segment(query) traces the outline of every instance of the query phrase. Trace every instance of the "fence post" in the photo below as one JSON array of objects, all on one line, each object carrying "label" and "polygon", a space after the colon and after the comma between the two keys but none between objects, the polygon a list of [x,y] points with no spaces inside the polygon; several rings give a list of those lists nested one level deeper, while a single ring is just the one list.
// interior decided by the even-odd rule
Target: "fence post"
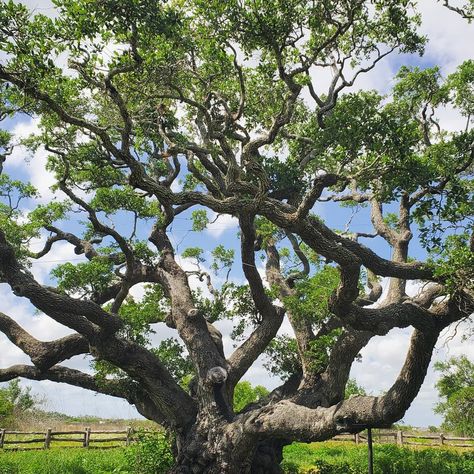
[{"label": "fence post", "polygon": [[133,430],[132,427],[127,427],[126,442],[126,446],[129,446],[131,442],[132,434]]},{"label": "fence post", "polygon": [[2,448],[4,447],[5,431],[6,431],[5,429],[1,429],[0,432],[0,448]]},{"label": "fence post", "polygon": [[50,448],[51,440],[51,435],[52,429],[50,428],[48,428],[45,436],[44,447],[44,449],[48,449]]},{"label": "fence post", "polygon": [[361,434],[357,433],[355,435],[355,441],[356,445],[359,445],[360,443],[360,435]]},{"label": "fence post", "polygon": [[91,433],[91,429],[90,427],[86,427],[85,430],[84,438],[83,447],[88,448],[89,446]]},{"label": "fence post", "polygon": [[373,469],[373,444],[372,431],[371,427],[368,427],[367,432],[368,453],[368,474],[373,474],[374,470]]},{"label": "fence post", "polygon": [[440,444],[441,446],[445,444],[445,437],[443,433],[440,433],[439,436]]},{"label": "fence post", "polygon": [[396,436],[396,444],[402,446],[403,444],[403,431],[399,430],[398,429]]}]

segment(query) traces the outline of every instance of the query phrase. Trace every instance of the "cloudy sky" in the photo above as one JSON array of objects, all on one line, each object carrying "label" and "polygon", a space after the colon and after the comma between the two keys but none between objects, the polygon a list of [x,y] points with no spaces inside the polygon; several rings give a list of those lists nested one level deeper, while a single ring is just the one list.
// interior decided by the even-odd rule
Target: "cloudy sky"
[{"label": "cloudy sky", "polygon": [[[401,64],[440,65],[443,76],[451,73],[461,62],[472,57],[472,45],[474,41],[474,25],[469,25],[454,13],[445,9],[434,0],[420,1],[420,10],[423,16],[422,32],[428,36],[429,40],[424,57],[392,56],[380,63],[376,69],[369,74],[360,78],[357,87],[363,89],[376,89],[385,93],[393,84],[393,76]],[[389,388],[403,363],[408,345],[410,330],[394,330],[385,337],[376,337],[362,352],[362,362],[355,363],[352,374],[369,393],[376,394]],[[123,401],[62,384],[27,381],[34,393],[45,400],[44,405],[46,409],[77,415],[84,414],[125,418],[139,416],[134,408]],[[44,315],[38,316],[25,300],[14,297],[6,285],[0,285],[0,311],[12,316],[26,329],[38,339],[53,340],[70,332]],[[5,166],[6,173],[27,178],[40,190],[44,203],[55,198],[49,188],[54,181],[45,170],[46,154],[41,150],[25,161],[25,151],[18,147]],[[407,424],[422,426],[439,424],[440,418],[431,411],[438,398],[435,391],[436,374],[431,368],[421,391],[404,418]],[[229,217],[220,217],[205,233],[202,245],[207,251],[220,243],[233,247],[237,246],[235,220]],[[465,354],[474,360],[474,348],[472,344],[462,342],[462,326],[455,333],[453,328],[445,333],[438,344],[433,361],[456,355]],[[33,264],[32,271],[40,282],[47,282],[49,271],[60,262],[78,259],[70,245],[60,243],[55,245],[52,252]],[[185,247],[196,245],[189,222],[184,219],[176,221],[171,230],[171,236],[180,254]],[[29,363],[28,358],[0,334],[0,368],[17,363]],[[245,376],[250,382],[272,388],[278,384],[278,380],[270,378],[259,360]],[[36,130],[36,120],[27,119],[14,122],[11,126],[17,137],[25,137]],[[449,129],[458,129],[460,125],[459,118],[450,110],[442,110],[441,115],[444,126]],[[39,12],[51,15],[55,12],[49,1],[22,1]],[[222,322],[217,324],[225,336],[223,340],[228,354],[232,349],[232,344],[228,335],[231,328],[229,322]],[[81,356],[70,360],[67,365],[89,372],[89,360]],[[173,331],[159,324],[153,342],[175,335]],[[330,224],[334,214],[322,207],[317,210]],[[369,230],[366,219],[359,230]],[[381,247],[380,251],[388,258],[388,249]],[[417,290],[416,285],[411,285],[410,289],[414,294]],[[281,331],[289,332],[290,328],[285,324]],[[339,220],[346,217],[338,213]],[[41,248],[41,242],[37,242],[37,249]]]}]

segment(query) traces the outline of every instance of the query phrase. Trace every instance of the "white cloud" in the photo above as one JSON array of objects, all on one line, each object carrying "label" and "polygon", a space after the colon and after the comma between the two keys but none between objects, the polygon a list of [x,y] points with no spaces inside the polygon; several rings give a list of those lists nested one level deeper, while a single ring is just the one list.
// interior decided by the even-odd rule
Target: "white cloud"
[{"label": "white cloud", "polygon": [[[50,188],[55,182],[53,174],[46,169],[48,153],[43,147],[39,147],[37,151],[33,154],[27,150],[24,146],[17,145],[14,149],[12,154],[8,157],[5,163],[5,169],[7,173],[18,171],[24,173],[33,186],[38,190],[41,196],[38,202],[45,203],[49,202],[54,199],[58,200],[59,196],[52,192]],[[28,137],[31,135],[39,132],[39,119],[36,118],[23,121],[17,123],[12,130],[16,142]]]},{"label": "white cloud", "polygon": [[473,57],[473,53],[472,46],[474,38],[474,32],[471,24],[469,23],[459,15],[443,7],[442,3],[431,0],[421,0],[419,3],[419,9],[422,15],[422,24],[420,31],[428,37],[429,41],[426,48],[425,55],[425,59],[429,59],[435,64],[439,64],[442,68],[444,74],[452,73],[458,64],[467,59]]},{"label": "white cloud", "polygon": [[228,214],[219,214],[214,213],[209,219],[212,223],[207,226],[206,232],[214,238],[216,239],[220,237],[223,233],[231,229],[237,229],[238,225],[238,219]]},{"label": "white cloud", "polygon": [[[80,261],[86,261],[85,255],[77,255],[74,251],[74,246],[66,242],[58,242],[53,244],[51,250],[44,256],[38,259],[31,260],[32,265],[31,272],[35,278],[39,283],[44,284],[48,282],[50,273],[52,269],[60,264],[67,262],[72,262],[77,263]],[[34,251],[38,251],[37,247]]]}]

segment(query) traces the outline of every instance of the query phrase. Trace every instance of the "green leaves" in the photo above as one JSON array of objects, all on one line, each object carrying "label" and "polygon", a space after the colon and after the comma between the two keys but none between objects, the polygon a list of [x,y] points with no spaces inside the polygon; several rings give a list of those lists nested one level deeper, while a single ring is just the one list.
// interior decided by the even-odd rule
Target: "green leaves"
[{"label": "green leaves", "polygon": [[194,374],[194,367],[189,357],[185,352],[184,348],[175,338],[169,338],[160,342],[159,347],[152,349],[152,350],[169,371],[175,380],[179,383],[183,384],[190,376]]},{"label": "green leaves", "polygon": [[474,282],[474,255],[470,243],[470,236],[467,234],[449,235],[438,250],[438,257],[436,260],[432,259],[431,263],[433,266],[435,276],[439,278],[446,283],[447,288],[451,294],[464,290],[472,291]]},{"label": "green leaves", "polygon": [[355,379],[349,379],[346,384],[345,391],[345,399],[347,399],[353,396],[365,396],[367,395],[366,391],[363,387],[359,385]]},{"label": "green leaves", "polygon": [[307,351],[306,355],[309,359],[309,367],[312,372],[317,373],[324,371],[329,361],[330,353],[338,338],[342,333],[342,329],[336,329],[326,334],[321,336],[311,341],[309,350]]},{"label": "green leaves", "polygon": [[0,388],[0,423],[3,427],[14,428],[19,419],[39,403],[31,394],[31,387],[20,387],[20,379],[15,379],[10,381],[6,387]]},{"label": "green leaves", "polygon": [[233,410],[237,413],[244,409],[249,404],[257,402],[269,394],[269,391],[264,387],[260,385],[256,385],[254,388],[248,381],[242,381],[237,384],[234,391],[233,406]]},{"label": "green leaves", "polygon": [[464,115],[468,117],[474,115],[474,60],[469,60],[461,64],[456,72],[447,77],[447,86],[453,96],[455,106],[461,110]]},{"label": "green leaves", "polygon": [[21,210],[25,200],[32,199],[38,196],[36,189],[30,184],[17,180],[12,180],[7,174],[0,174],[0,227],[6,235],[7,239],[16,250],[18,259],[22,259],[28,255],[27,245],[31,238],[39,236],[39,230],[42,226],[37,222],[25,219],[25,212]]},{"label": "green leaves", "polygon": [[213,258],[213,261],[211,265],[211,269],[217,274],[220,270],[225,269],[230,270],[234,260],[234,249],[226,249],[223,245],[219,245],[213,249],[211,253]]},{"label": "green leaves", "polygon": [[194,259],[199,265],[199,263],[203,263],[205,260],[202,255],[204,250],[198,247],[191,247],[185,249],[182,254],[183,258],[187,258]]},{"label": "green leaves", "polygon": [[474,428],[472,421],[474,418],[474,364],[465,356],[451,358],[445,362],[437,362],[434,368],[442,374],[436,385],[440,396],[444,400],[436,406],[436,412],[444,415],[443,427],[460,435],[465,436],[474,436]]},{"label": "green leaves", "polygon": [[301,362],[298,355],[296,340],[287,336],[276,336],[271,342],[265,351],[265,353],[268,359],[264,364],[264,366],[270,373],[279,377],[283,380],[287,380],[291,375],[302,371]]},{"label": "green leaves", "polygon": [[284,303],[294,317],[304,319],[316,324],[323,322],[330,314],[328,306],[328,301],[329,297],[336,288],[339,282],[339,271],[334,267],[326,265],[313,276],[303,279],[297,281],[295,287],[296,295],[285,298]]},{"label": "green leaves", "polygon": [[107,214],[113,214],[122,211],[129,211],[134,213],[141,218],[149,218],[158,217],[160,213],[159,207],[156,201],[148,200],[142,195],[138,194],[131,186],[125,186],[120,188],[99,188],[90,203],[94,208]]},{"label": "green leaves", "polygon": [[195,231],[203,231],[207,226],[209,222],[206,210],[194,210],[191,215],[192,223],[192,230]]},{"label": "green leaves", "polygon": [[51,271],[51,275],[58,280],[58,289],[62,291],[70,293],[91,294],[97,292],[99,293],[105,290],[116,277],[113,272],[113,262],[105,256],[103,257],[95,257],[89,262],[79,263],[75,265],[69,262],[59,265]]}]

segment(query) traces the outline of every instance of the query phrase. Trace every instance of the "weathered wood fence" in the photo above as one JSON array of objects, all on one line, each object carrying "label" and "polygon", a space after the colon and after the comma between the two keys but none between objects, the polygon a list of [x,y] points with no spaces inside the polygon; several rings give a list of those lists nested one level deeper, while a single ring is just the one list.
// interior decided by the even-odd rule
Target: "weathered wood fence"
[{"label": "weathered wood fence", "polygon": [[[54,442],[59,447],[66,447],[63,443],[68,443],[68,447],[74,447],[95,448],[110,448],[129,445],[134,439],[133,428],[129,427],[125,430],[93,430],[87,427],[83,430],[57,431],[50,429],[43,431],[34,431],[28,432],[0,429],[0,449],[20,450],[31,449],[49,449]],[[474,438],[446,436],[442,433],[430,434],[408,433],[401,431],[393,431],[373,430],[373,443],[390,443],[402,446],[448,446],[474,449]],[[367,443],[367,436],[364,432],[356,434],[345,434],[336,436],[333,440],[338,441],[351,441],[357,444]],[[30,445],[25,447],[21,445]]]},{"label": "weathered wood fence", "polygon": [[[33,431],[29,432],[17,431],[11,431],[4,429],[0,429],[0,449],[49,449],[53,443],[58,443],[64,447],[64,443],[71,443],[73,448],[77,442],[77,447],[91,448],[92,447],[109,448],[121,446],[128,446],[133,440],[133,429],[129,427],[125,430],[92,430],[90,427],[83,430],[59,431],[51,429],[44,431]],[[17,445],[33,445],[31,444],[41,445],[32,447],[21,447]]]},{"label": "weathered wood fence", "polygon": [[[373,430],[373,443],[387,443],[396,444],[402,446],[410,445],[415,446],[447,446],[467,448],[474,448],[474,438],[447,436],[442,433],[427,434],[415,433],[408,433],[401,431],[379,431]],[[355,434],[345,434],[334,437],[333,440],[338,441],[352,441],[358,444],[367,443],[367,437],[365,433],[359,433]]]}]

